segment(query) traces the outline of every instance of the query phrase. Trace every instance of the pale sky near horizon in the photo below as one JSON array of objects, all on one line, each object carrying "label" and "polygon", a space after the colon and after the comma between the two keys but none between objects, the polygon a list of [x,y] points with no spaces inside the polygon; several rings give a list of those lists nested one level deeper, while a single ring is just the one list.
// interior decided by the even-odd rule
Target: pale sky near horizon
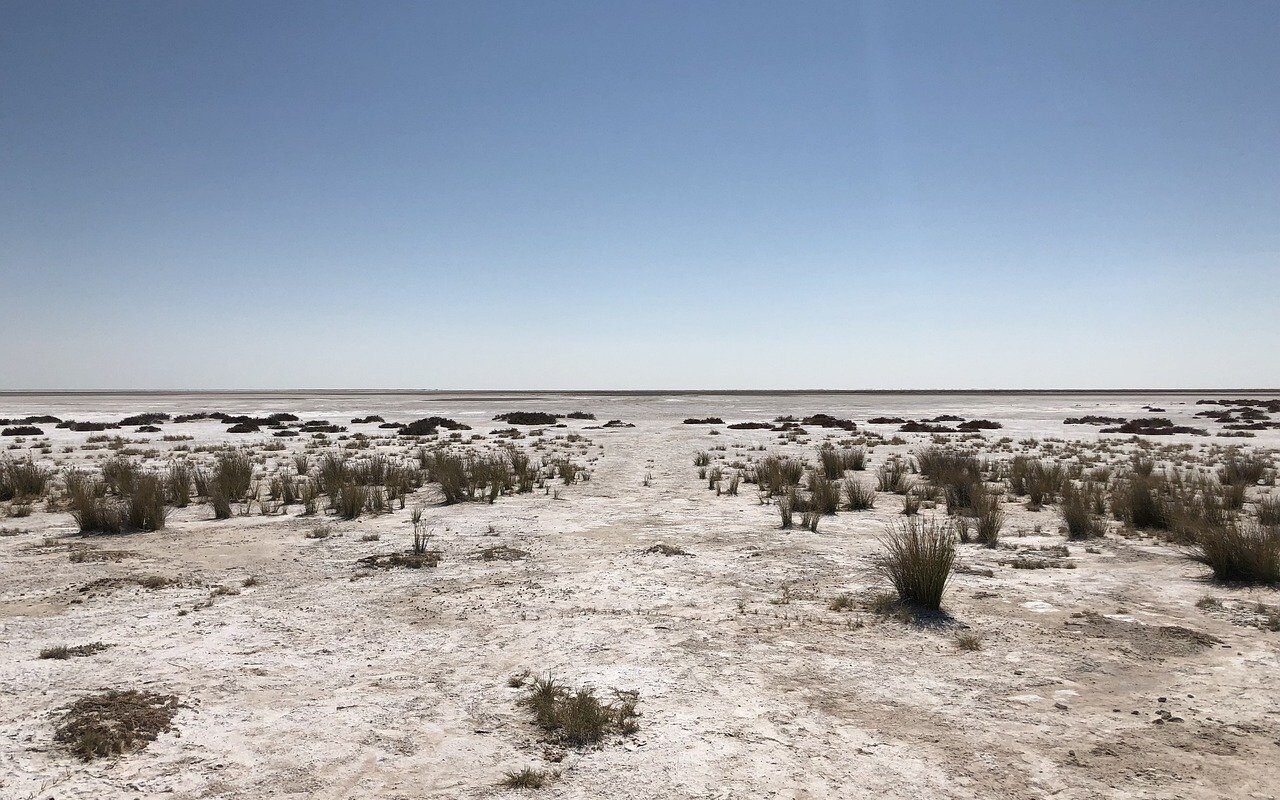
[{"label": "pale sky near horizon", "polygon": [[1280,3],[352,2],[0,2],[0,388],[939,388],[1280,387]]}]

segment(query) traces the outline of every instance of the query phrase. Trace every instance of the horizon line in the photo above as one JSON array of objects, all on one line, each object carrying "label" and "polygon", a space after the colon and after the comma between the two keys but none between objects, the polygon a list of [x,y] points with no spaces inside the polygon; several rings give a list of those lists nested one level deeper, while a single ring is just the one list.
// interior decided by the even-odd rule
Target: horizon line
[{"label": "horizon line", "polygon": [[792,395],[815,394],[850,395],[1053,395],[1063,394],[1096,395],[1160,394],[1173,395],[1209,394],[1280,394],[1280,389],[1271,388],[1058,388],[1044,389],[1016,388],[846,389],[821,388],[771,389],[687,389],[478,389],[346,388],[194,389],[0,389],[0,396],[169,395],[299,395],[308,394],[331,395],[385,395],[406,394],[429,395],[515,395],[570,394],[605,396],[712,395]]}]

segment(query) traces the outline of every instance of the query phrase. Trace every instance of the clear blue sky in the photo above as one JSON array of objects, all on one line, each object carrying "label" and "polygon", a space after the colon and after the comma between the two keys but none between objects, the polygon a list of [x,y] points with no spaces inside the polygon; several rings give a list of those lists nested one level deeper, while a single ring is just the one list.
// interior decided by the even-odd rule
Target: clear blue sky
[{"label": "clear blue sky", "polygon": [[1280,386],[1280,3],[842,3],[658,2],[252,3],[0,2],[0,388],[716,388],[1225,387]]}]

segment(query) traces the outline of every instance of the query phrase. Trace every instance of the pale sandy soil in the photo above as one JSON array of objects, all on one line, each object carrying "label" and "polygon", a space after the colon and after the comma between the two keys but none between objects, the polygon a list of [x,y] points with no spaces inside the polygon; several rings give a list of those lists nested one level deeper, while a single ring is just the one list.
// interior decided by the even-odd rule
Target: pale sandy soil
[{"label": "pale sandy soil", "polygon": [[[1089,413],[1143,416],[1142,405],[1159,404],[1175,422],[1190,423],[1195,397],[681,397],[607,398],[554,395],[531,398],[287,397],[0,397],[0,417],[42,413],[103,421],[146,410],[260,413],[283,410],[340,423],[373,412],[401,422],[438,413],[489,431],[493,414],[510,410],[584,411],[637,424],[636,428],[584,431],[594,464],[590,482],[483,503],[441,506],[433,484],[415,494],[445,556],[437,569],[361,572],[357,558],[408,546],[408,511],[333,524],[335,536],[305,539],[318,520],[289,513],[214,521],[207,504],[176,510],[162,532],[82,538],[65,511],[0,521],[18,532],[0,540],[0,798],[457,798],[542,796],[553,798],[1271,798],[1280,792],[1280,634],[1256,626],[1255,603],[1280,604],[1277,590],[1213,586],[1206,569],[1155,538],[1111,535],[1093,545],[1069,544],[1071,569],[1013,569],[997,564],[1013,551],[962,545],[963,564],[995,575],[957,574],[944,601],[954,623],[923,628],[827,604],[842,592],[863,599],[888,586],[873,565],[887,521],[900,517],[901,498],[881,494],[874,510],[824,518],[818,532],[779,530],[777,511],[745,484],[740,496],[718,496],[697,478],[693,455],[716,445],[748,444],[812,458],[826,431],[814,428],[802,443],[779,445],[776,433],[680,425],[685,416],[719,415],[730,421],[827,412],[863,423],[869,416],[956,414],[1000,420],[1006,427],[985,436],[1097,438],[1096,429],[1061,425],[1063,416]],[[639,691],[640,731],[596,749],[568,750],[557,764],[506,679],[524,669],[578,685]],[[122,758],[80,762],[52,741],[60,711],[84,693],[102,688],[145,688],[182,697],[173,732]],[[1053,509],[1032,513],[1009,501],[1005,543],[1020,548],[1064,544]],[[498,788],[504,772],[526,766],[560,769],[560,778],[537,794]],[[142,574],[181,577],[182,588],[80,591],[100,578]],[[218,424],[163,425],[165,432],[260,446],[269,436],[228,436]],[[96,641],[113,647],[90,658],[37,659],[42,647]],[[1163,436],[1159,444],[1276,446],[1274,431],[1250,440]],[[119,561],[71,563],[68,548],[78,544],[133,553]],[[59,452],[87,436],[49,428],[53,459],[68,465],[87,456]],[[529,551],[524,561],[483,561],[477,553],[498,544]],[[907,434],[908,445],[874,447],[871,467],[928,439]],[[218,586],[240,586],[249,575],[259,582],[198,609]],[[657,542],[679,545],[693,557],[642,554]],[[958,629],[982,635],[981,651],[958,650]],[[1197,608],[1206,593],[1224,601],[1222,609]]]}]

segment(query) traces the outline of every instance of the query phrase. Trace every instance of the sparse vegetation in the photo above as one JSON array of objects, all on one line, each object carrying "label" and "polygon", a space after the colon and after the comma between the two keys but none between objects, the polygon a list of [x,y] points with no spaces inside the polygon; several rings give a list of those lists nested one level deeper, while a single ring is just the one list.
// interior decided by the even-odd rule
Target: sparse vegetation
[{"label": "sparse vegetation", "polygon": [[98,641],[87,644],[74,646],[60,645],[43,648],[39,654],[39,659],[64,660],[77,657],[88,657],[107,649],[111,646]]},{"label": "sparse vegetation", "polygon": [[830,602],[828,607],[831,611],[840,612],[849,611],[856,608],[856,604],[852,596],[846,593],[839,594]]},{"label": "sparse vegetation", "polygon": [[107,756],[119,755],[144,747],[170,728],[179,707],[177,696],[134,690],[109,690],[79,698],[73,703],[56,730],[54,739],[84,760]]},{"label": "sparse vegetation", "polygon": [[504,788],[536,790],[544,788],[556,777],[556,773],[550,771],[538,770],[528,767],[518,771],[510,771],[506,773],[501,784]]},{"label": "sparse vegetation", "polygon": [[637,730],[637,694],[618,692],[616,701],[609,703],[602,703],[591,688],[572,691],[549,677],[534,679],[527,695],[520,702],[532,714],[537,725],[547,734],[568,745],[583,746],[598,744],[609,735],[629,735]]}]

